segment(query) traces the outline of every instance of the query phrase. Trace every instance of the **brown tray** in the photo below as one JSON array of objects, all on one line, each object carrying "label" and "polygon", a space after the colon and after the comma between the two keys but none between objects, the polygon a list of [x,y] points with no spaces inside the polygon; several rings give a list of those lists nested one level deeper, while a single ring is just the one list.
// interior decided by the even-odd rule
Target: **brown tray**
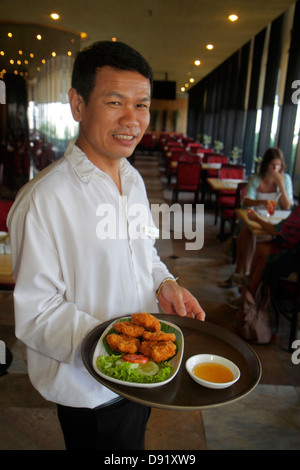
[{"label": "brown tray", "polygon": [[[92,361],[95,347],[102,333],[112,321],[103,323],[91,331],[84,340],[82,346],[82,357],[85,367],[94,378],[109,389],[123,397],[139,403],[153,407],[172,410],[186,411],[199,410],[226,404],[237,400],[245,396],[255,388],[261,378],[261,364],[256,354],[250,346],[237,336],[222,327],[209,323],[183,317],[158,314],[159,319],[174,323],[182,330],[184,338],[184,351],[181,366],[175,378],[170,382],[160,387],[148,389],[119,385],[102,378],[94,371]],[[227,358],[233,362],[239,367],[241,374],[240,379],[229,388],[218,390],[205,388],[193,381],[185,369],[185,362],[191,355],[205,353],[219,355]]]}]

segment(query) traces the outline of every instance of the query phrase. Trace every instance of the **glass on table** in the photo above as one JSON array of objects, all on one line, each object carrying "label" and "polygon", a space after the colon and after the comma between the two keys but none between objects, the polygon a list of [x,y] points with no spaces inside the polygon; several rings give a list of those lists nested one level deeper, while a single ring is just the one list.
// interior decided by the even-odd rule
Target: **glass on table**
[{"label": "glass on table", "polygon": [[267,206],[268,216],[270,216],[274,215],[275,209],[276,209],[277,201],[269,200],[267,202]]}]

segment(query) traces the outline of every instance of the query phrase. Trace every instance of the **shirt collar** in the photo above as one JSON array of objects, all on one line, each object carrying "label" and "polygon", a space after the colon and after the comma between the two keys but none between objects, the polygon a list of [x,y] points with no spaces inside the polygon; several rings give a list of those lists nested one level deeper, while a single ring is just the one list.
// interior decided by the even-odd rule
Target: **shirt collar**
[{"label": "shirt collar", "polygon": [[[87,184],[92,178],[94,174],[99,174],[104,176],[107,174],[101,170],[91,162],[83,151],[82,151],[73,141],[69,143],[65,152],[65,156],[66,160],[70,163],[74,170],[77,175],[82,182]],[[125,176],[131,178],[135,184],[138,182],[138,177],[134,169],[127,160],[126,158],[122,158],[120,166],[121,176]]]}]

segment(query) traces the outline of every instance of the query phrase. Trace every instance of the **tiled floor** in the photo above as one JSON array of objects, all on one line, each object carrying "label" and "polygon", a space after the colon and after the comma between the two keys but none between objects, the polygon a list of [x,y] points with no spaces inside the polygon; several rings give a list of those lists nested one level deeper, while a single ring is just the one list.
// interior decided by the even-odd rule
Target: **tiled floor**
[{"label": "tiled floor", "polygon": [[[256,389],[239,401],[209,410],[189,412],[173,412],[153,408],[146,435],[146,450],[223,450],[300,449],[300,366],[292,363],[291,354],[287,349],[289,323],[283,316],[280,323],[279,340],[273,345],[253,347],[262,362],[262,378]],[[26,374],[26,359],[23,345],[14,337],[13,307],[11,294],[2,292],[0,296],[0,337],[12,351],[13,359],[7,374],[0,377],[0,450],[25,450],[29,449],[44,450],[65,449],[57,419],[54,405],[44,401],[32,387]],[[162,259],[184,287],[188,288],[199,300],[207,315],[206,321],[218,324],[232,331],[235,329],[235,311],[226,305],[226,300],[229,295],[235,296],[239,294],[236,288],[225,290],[218,288],[217,283],[230,275],[233,268],[230,259],[223,253],[221,245],[217,238],[219,227],[214,225],[213,210],[205,205],[205,235],[203,248],[198,251],[189,251],[185,249],[185,241],[180,239],[172,240],[159,240],[157,246]],[[135,165],[144,177],[151,204],[167,202],[171,205],[171,194],[161,178],[159,159],[155,156],[136,156]]]}]

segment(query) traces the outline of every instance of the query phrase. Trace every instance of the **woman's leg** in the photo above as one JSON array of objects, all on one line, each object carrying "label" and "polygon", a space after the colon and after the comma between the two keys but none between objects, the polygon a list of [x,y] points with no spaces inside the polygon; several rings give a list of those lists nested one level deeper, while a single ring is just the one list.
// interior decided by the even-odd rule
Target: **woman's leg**
[{"label": "woman's leg", "polygon": [[253,296],[255,296],[258,287],[262,279],[262,277],[271,248],[271,243],[266,242],[264,243],[258,243],[254,254],[250,272],[249,290],[250,290]]}]

